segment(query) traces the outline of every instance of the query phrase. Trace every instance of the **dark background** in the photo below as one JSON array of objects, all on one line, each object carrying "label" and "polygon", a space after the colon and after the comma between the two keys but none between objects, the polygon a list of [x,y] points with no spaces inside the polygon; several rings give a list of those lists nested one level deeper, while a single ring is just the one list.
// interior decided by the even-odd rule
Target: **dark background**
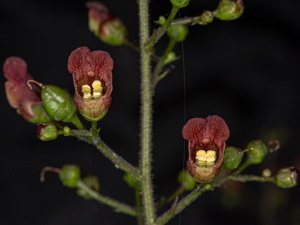
[{"label": "dark background", "polygon": [[[267,158],[262,165],[246,169],[248,173],[259,174],[266,166],[274,172],[283,166],[300,165],[299,149],[300,127],[299,59],[300,54],[299,1],[293,0],[281,1],[245,0],[246,10],[240,20],[229,22],[216,21],[208,26],[195,26],[190,28],[190,33],[185,42],[177,46],[176,52],[182,59],[174,63],[174,71],[158,85],[154,101],[153,174],[155,190],[155,199],[171,194],[177,187],[177,174],[184,166],[187,153],[181,134],[182,127],[189,118],[216,114],[222,116],[227,122],[231,132],[228,144],[244,148],[250,140],[260,138],[267,140],[275,138],[281,140],[281,149]],[[62,186],[56,174],[48,173],[44,184],[39,182],[40,171],[45,166],[61,167],[68,162],[80,165],[83,174],[95,174],[100,178],[101,193],[132,204],[134,194],[122,180],[123,172],[115,169],[112,163],[105,158],[92,147],[71,137],[61,137],[51,142],[42,142],[36,138],[36,126],[25,122],[7,103],[4,88],[5,77],[0,76],[1,138],[0,165],[1,192],[0,209],[0,224],[7,225],[28,224],[32,225],[111,224],[135,224],[135,219],[121,214],[115,214],[110,208],[95,201],[86,201],[76,195],[75,191]],[[87,17],[84,1],[12,0],[0,2],[0,59],[1,65],[8,56],[19,56],[26,60],[31,74],[37,80],[46,84],[53,84],[66,88],[73,94],[72,76],[67,72],[67,60],[71,51],[80,46],[88,46],[91,50],[101,49],[109,52],[115,61],[113,101],[108,114],[100,123],[102,139],[118,153],[134,164],[138,164],[139,134],[139,55],[127,47],[113,47],[103,44],[88,30]],[[186,210],[169,223],[174,224],[197,225],[240,224],[277,224],[300,225],[299,187],[285,191],[271,184],[248,183],[244,184],[231,183],[220,189],[207,193],[201,197]],[[105,0],[105,4],[124,21],[129,31],[129,39],[138,44],[137,6],[135,1]],[[191,0],[190,6],[180,11],[180,17],[198,15],[205,9],[214,9],[219,1]],[[151,1],[151,21],[169,12],[170,4],[167,0]],[[166,45],[167,38],[158,43],[158,53],[162,53],[162,47]]]}]

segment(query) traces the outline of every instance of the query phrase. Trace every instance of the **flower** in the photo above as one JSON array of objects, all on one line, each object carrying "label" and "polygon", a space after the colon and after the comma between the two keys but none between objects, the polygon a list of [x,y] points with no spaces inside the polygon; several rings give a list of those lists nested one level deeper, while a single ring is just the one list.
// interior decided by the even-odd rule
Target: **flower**
[{"label": "flower", "polygon": [[208,182],[214,179],[217,174],[221,168],[222,164],[223,156],[226,144],[225,143],[229,136],[229,129],[226,124],[224,120],[218,116],[213,115],[206,118],[207,119],[199,118],[194,118],[189,120],[184,126],[182,132],[183,138],[189,142],[188,151],[189,149],[189,156],[187,162],[187,168],[192,177],[199,182]]},{"label": "flower", "polygon": [[113,15],[105,5],[99,2],[88,2],[87,1],[86,6],[89,10],[88,16],[89,18],[89,27],[90,31],[94,33],[100,40],[107,44],[118,46],[124,44],[124,41],[126,41],[127,30],[125,26],[121,20]]},{"label": "flower", "polygon": [[79,47],[72,52],[69,57],[68,62],[68,69],[71,74],[72,72],[75,91],[74,100],[78,110],[87,120],[92,121],[97,121],[103,117],[106,114],[111,103],[112,81],[112,77],[113,61],[109,53],[100,50],[91,52],[89,48],[85,47]]},{"label": "flower", "polygon": [[50,119],[44,110],[42,103],[41,94],[41,90],[37,87],[35,87],[31,90],[27,85],[27,81],[33,79],[31,75],[27,71],[27,66],[26,62],[22,59],[18,57],[8,57],[4,63],[3,68],[4,75],[7,80],[5,84],[6,95],[9,103],[13,108],[17,109],[17,113],[23,116],[23,118],[30,122],[35,123],[40,123],[50,121]]}]

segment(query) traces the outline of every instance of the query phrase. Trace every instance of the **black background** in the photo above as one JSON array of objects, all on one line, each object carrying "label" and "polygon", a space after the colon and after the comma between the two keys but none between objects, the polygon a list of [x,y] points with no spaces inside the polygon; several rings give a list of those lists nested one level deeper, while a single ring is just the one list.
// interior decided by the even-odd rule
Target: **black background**
[{"label": "black background", "polygon": [[[174,63],[174,71],[158,85],[154,99],[153,174],[156,199],[172,193],[177,187],[176,174],[184,167],[187,150],[181,135],[182,126],[190,118],[216,114],[222,116],[227,122],[231,132],[228,144],[244,148],[251,139],[261,138],[268,140],[274,138],[281,140],[281,150],[269,156],[262,165],[246,169],[248,173],[259,174],[266,166],[274,172],[280,167],[296,165],[300,168],[299,145],[300,108],[299,77],[299,11],[300,2],[295,0],[276,1],[245,0],[246,10],[240,20],[229,22],[216,21],[208,26],[192,26],[188,38],[174,50],[182,59]],[[0,224],[62,225],[73,224],[135,224],[135,220],[125,215],[115,213],[108,207],[93,201],[86,201],[77,196],[73,190],[63,187],[55,174],[47,174],[45,183],[39,183],[39,173],[44,166],[60,167],[67,163],[77,163],[81,168],[83,174],[96,174],[100,180],[102,193],[132,204],[134,194],[122,180],[123,172],[115,169],[112,163],[105,158],[92,147],[71,137],[61,137],[51,142],[42,142],[36,138],[36,126],[25,122],[7,103],[4,88],[5,78],[1,76],[0,95],[1,127],[0,176],[1,181]],[[138,164],[139,134],[139,58],[137,53],[127,47],[113,47],[103,44],[87,28],[87,11],[84,6],[84,1],[65,1],[11,0],[0,2],[0,59],[1,65],[8,56],[19,56],[27,61],[29,72],[40,82],[64,87],[73,93],[72,77],[67,70],[67,60],[71,51],[80,46],[109,51],[114,60],[114,82],[113,101],[108,114],[100,123],[102,139],[123,157],[134,164]],[[230,184],[204,195],[173,220],[169,224],[197,225],[202,224],[283,224],[296,225],[300,224],[299,188],[284,191],[271,184],[249,183],[245,185]],[[138,44],[137,5],[135,1],[108,0],[103,2],[124,21],[129,31],[129,39]],[[190,6],[180,11],[180,17],[198,15],[205,9],[214,9],[219,1],[191,0]],[[169,12],[170,4],[167,0],[150,2],[151,21]],[[162,39],[158,45],[158,54],[162,53],[168,39]]]}]

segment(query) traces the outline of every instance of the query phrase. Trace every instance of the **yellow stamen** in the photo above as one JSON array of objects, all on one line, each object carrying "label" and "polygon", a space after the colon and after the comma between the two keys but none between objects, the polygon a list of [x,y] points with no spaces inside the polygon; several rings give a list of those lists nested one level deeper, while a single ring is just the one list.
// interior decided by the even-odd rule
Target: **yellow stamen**
[{"label": "yellow stamen", "polygon": [[203,165],[210,166],[214,165],[216,158],[216,152],[212,150],[208,150],[207,152],[204,150],[199,150],[196,152],[196,156],[197,164],[200,166],[205,166]]},{"label": "yellow stamen", "polygon": [[91,93],[83,93],[83,98],[86,99],[91,99],[92,98]]},{"label": "yellow stamen", "polygon": [[95,92],[101,92],[103,88],[101,82],[99,80],[95,80],[96,81],[93,81],[92,85],[94,93]]},{"label": "yellow stamen", "polygon": [[94,90],[93,94],[93,98],[96,99],[100,98],[102,95],[100,92],[95,92]]},{"label": "yellow stamen", "polygon": [[82,85],[82,90],[80,90],[84,93],[90,93],[91,91],[91,89],[89,85],[85,84],[86,85]]}]

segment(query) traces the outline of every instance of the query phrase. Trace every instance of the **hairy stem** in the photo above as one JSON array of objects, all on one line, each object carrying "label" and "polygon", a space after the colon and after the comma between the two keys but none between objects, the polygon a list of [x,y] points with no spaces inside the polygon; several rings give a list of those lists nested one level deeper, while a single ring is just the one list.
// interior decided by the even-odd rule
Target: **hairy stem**
[{"label": "hairy stem", "polygon": [[148,0],[139,0],[139,15],[140,37],[140,42],[141,74],[141,138],[140,163],[140,167],[142,178],[142,183],[140,181],[143,204],[144,208],[145,222],[146,225],[150,225],[154,223],[155,217],[155,213],[153,195],[153,190],[151,176],[151,157],[152,125],[152,93],[151,89],[150,66],[150,51],[145,49],[145,45],[149,37],[149,21],[148,4]]},{"label": "hairy stem", "polygon": [[106,196],[104,196],[97,192],[92,189],[83,182],[80,180],[77,185],[77,187],[83,190],[87,193],[94,199],[98,201],[115,209],[116,212],[118,212],[126,214],[132,216],[136,216],[136,210],[132,207],[120,202],[110,198]]}]

